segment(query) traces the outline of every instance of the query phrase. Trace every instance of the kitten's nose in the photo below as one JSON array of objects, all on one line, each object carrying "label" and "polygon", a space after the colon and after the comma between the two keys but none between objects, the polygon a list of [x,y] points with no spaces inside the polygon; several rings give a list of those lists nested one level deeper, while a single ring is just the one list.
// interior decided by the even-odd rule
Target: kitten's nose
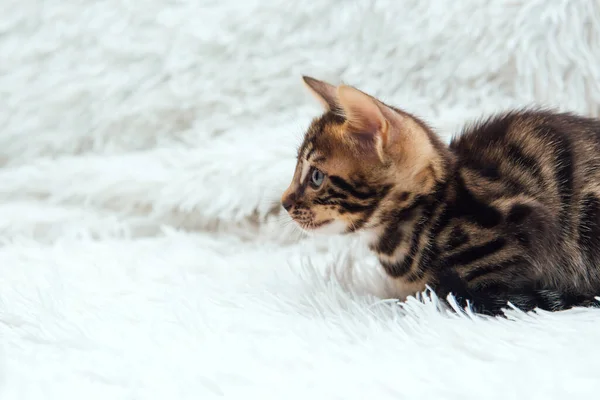
[{"label": "kitten's nose", "polygon": [[295,205],[295,198],[294,194],[292,194],[285,196],[282,200],[282,205],[285,210],[288,211]]}]

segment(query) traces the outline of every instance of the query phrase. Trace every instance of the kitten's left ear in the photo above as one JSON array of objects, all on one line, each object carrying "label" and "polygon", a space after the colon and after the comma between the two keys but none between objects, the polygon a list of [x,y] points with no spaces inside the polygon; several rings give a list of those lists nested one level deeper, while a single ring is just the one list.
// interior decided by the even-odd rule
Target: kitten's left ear
[{"label": "kitten's left ear", "polygon": [[367,94],[350,86],[342,85],[337,88],[337,96],[347,122],[347,130],[360,140],[364,140],[375,144],[380,157],[383,157],[383,149],[389,140],[390,128],[389,118],[385,116],[390,114],[386,106]]},{"label": "kitten's left ear", "polygon": [[[395,110],[376,99],[359,90],[349,86],[340,85],[337,91],[339,103],[346,119],[344,134],[350,136],[349,140],[359,144],[361,149],[374,152],[381,161],[394,160],[403,162],[406,170],[410,170],[417,174],[431,166],[436,171],[441,171],[443,165],[439,151],[434,144],[425,127],[409,114]],[[444,147],[440,142],[438,147]]]}]

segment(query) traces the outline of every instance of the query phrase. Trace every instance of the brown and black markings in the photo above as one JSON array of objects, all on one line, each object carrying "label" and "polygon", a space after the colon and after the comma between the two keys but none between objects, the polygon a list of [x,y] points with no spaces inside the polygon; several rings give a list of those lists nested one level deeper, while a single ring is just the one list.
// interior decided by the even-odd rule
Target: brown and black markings
[{"label": "brown and black markings", "polygon": [[536,308],[558,310],[580,305],[591,305],[600,293],[600,121],[571,114],[539,109],[517,110],[497,115],[468,127],[448,145],[444,144],[424,122],[404,111],[390,106],[354,88],[342,85],[338,87],[306,77],[305,84],[324,106],[324,114],[313,120],[299,149],[297,167],[291,184],[282,197],[282,204],[302,228],[333,233],[367,232],[371,238],[369,245],[398,289],[396,296],[403,299],[431,286],[441,298],[452,293],[462,305],[471,304],[476,311],[496,315],[510,303],[524,310]]}]

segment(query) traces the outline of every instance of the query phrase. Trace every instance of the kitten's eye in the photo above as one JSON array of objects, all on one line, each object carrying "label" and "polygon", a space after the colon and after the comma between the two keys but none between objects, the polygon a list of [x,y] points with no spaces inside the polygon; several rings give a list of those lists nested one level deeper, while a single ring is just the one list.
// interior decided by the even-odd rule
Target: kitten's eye
[{"label": "kitten's eye", "polygon": [[323,182],[324,178],[324,174],[319,170],[317,169],[313,169],[311,177],[311,183],[314,188],[316,188],[320,187]]}]

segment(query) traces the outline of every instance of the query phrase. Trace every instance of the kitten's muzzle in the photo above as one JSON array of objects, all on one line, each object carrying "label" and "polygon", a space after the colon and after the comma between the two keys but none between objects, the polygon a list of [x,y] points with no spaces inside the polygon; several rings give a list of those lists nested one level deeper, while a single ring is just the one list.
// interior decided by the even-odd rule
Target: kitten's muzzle
[{"label": "kitten's muzzle", "polygon": [[293,207],[296,205],[296,197],[294,193],[292,193],[288,195],[283,197],[281,202],[283,207],[286,211],[288,211]]}]

